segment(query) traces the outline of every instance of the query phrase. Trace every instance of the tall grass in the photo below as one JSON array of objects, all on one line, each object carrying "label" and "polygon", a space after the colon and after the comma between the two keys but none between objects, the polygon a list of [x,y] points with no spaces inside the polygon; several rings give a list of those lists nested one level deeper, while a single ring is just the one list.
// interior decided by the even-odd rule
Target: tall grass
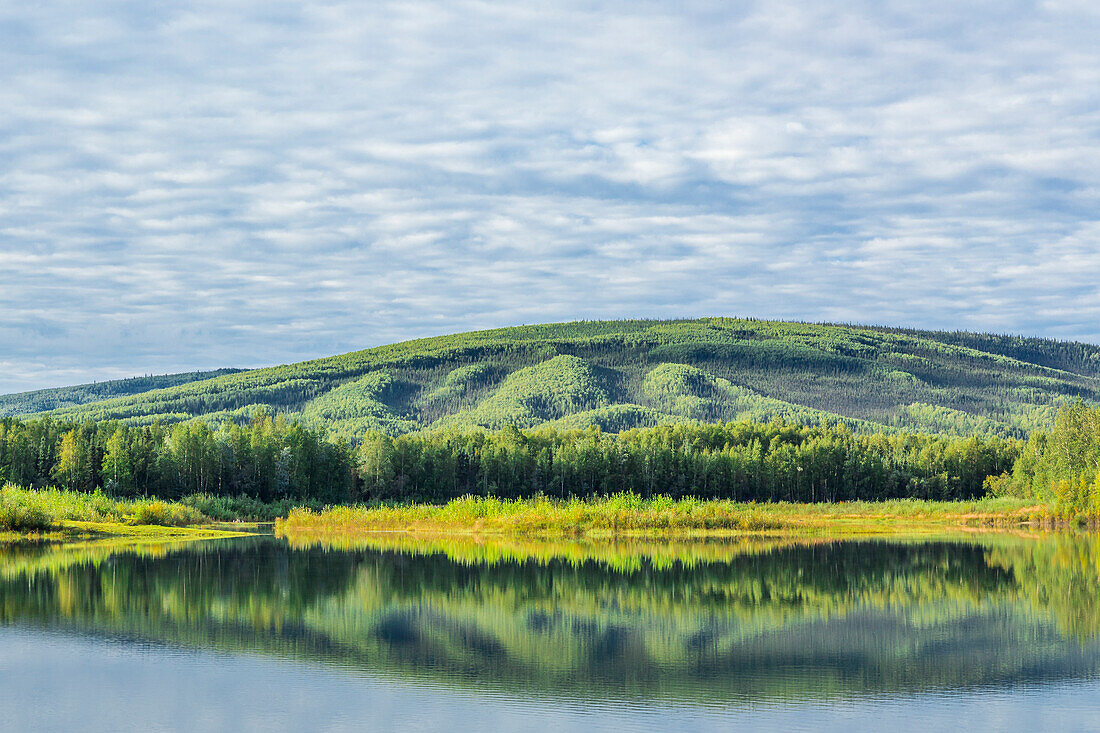
[{"label": "tall grass", "polygon": [[52,511],[44,497],[32,496],[21,496],[9,491],[6,485],[0,492],[0,530],[5,530],[17,532],[37,532],[47,530],[54,524],[54,515]]},{"label": "tall grass", "polygon": [[320,512],[297,508],[275,526],[279,531],[434,530],[460,530],[530,534],[562,534],[643,532],[689,530],[725,530],[756,531],[777,528],[777,524],[769,520],[753,505],[722,501],[674,500],[667,497],[644,499],[634,494],[624,493],[602,498],[559,500],[544,497],[510,500],[479,497],[463,497],[441,505],[417,504],[369,507],[333,507]]},{"label": "tall grass", "polygon": [[65,521],[107,522],[140,525],[186,526],[208,522],[209,518],[193,507],[178,503],[147,499],[129,500],[117,500],[99,493],[91,494],[50,488],[42,489],[28,489],[9,483],[0,488],[0,529],[19,532],[44,531],[58,526]]},{"label": "tall grass", "polygon": [[941,502],[909,500],[820,504],[744,503],[722,500],[674,499],[662,496],[645,499],[631,492],[604,497],[563,501],[544,497],[523,500],[465,497],[440,505],[419,504],[333,507],[319,512],[299,507],[291,511],[286,519],[275,522],[279,534],[397,531],[505,533],[548,536],[766,532],[773,531],[890,531],[902,528],[1019,524],[1044,516],[1045,510],[1020,500],[988,499],[965,502]]}]

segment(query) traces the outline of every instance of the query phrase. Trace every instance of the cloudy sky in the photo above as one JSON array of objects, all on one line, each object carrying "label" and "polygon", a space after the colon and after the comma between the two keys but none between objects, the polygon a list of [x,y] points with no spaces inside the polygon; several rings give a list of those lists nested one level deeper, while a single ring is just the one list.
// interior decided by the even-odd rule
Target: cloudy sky
[{"label": "cloudy sky", "polygon": [[0,3],[0,392],[155,372],[281,363],[419,336],[505,325],[585,318],[741,315],[1009,332],[1100,342],[1100,5],[1091,0],[832,2],[813,1],[429,2],[132,1]]}]

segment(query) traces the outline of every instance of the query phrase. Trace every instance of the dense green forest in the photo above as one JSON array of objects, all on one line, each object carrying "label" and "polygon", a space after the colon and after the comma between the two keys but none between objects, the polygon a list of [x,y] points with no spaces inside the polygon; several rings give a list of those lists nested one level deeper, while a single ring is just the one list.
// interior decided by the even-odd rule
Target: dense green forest
[{"label": "dense green forest", "polygon": [[260,413],[244,425],[228,420],[214,426],[200,420],[171,425],[131,426],[116,422],[70,424],[47,417],[26,420],[0,418],[0,481],[27,486],[57,485],[78,491],[104,490],[111,495],[174,498],[198,493],[213,496],[245,496],[267,501],[441,501],[468,494],[516,497],[538,494],[565,497],[632,491],[640,495],[755,500],[823,501],[896,498],[961,499],[983,495],[986,477],[1011,470],[1020,442],[993,437],[952,438],[901,433],[858,435],[845,425],[799,426],[781,422],[665,425],[606,434],[597,427],[574,429],[545,427],[523,432],[511,425],[496,432],[450,429],[393,436],[372,431],[356,445],[293,421]]},{"label": "dense green forest", "polygon": [[642,496],[726,498],[742,501],[789,501],[800,502],[898,498],[960,499],[981,496],[986,477],[1012,467],[1018,443],[997,438],[950,439],[910,434],[857,436],[845,426],[807,427],[777,423],[739,423],[704,425],[677,424],[606,434],[595,428],[561,431],[550,427],[523,433],[511,427],[495,433],[437,431],[394,437],[373,433],[359,446],[358,465],[366,497],[395,500],[411,496],[438,502],[464,495],[527,496],[538,493],[561,497],[632,491]]},{"label": "dense green forest", "polygon": [[66,489],[89,492],[100,488],[114,497],[151,496],[170,498],[199,494],[215,496],[246,496],[269,502],[289,498],[339,503],[355,499],[354,451],[346,442],[329,440],[322,432],[261,413],[244,425],[228,421],[213,427],[204,421],[135,427],[116,422],[71,424],[58,422],[49,417],[33,419],[0,418],[0,482],[32,487],[56,485]]},{"label": "dense green forest", "polygon": [[300,419],[305,425],[356,440],[371,431],[397,435],[428,428],[498,430],[511,424],[522,429],[544,426],[565,430],[599,426],[605,433],[678,422],[769,421],[776,417],[806,425],[845,424],[861,435],[899,430],[959,436],[982,435],[1024,439],[1032,430],[1050,428],[1059,403],[1100,401],[1100,346],[986,334],[928,332],[886,328],[713,318],[685,321],[628,321],[580,322],[499,329],[410,341],[313,361],[202,378],[175,384],[118,384],[118,393],[80,387],[0,398],[0,410],[26,415],[51,410],[58,422],[117,421],[133,426],[182,422],[197,418],[247,423],[258,408]]},{"label": "dense green forest", "polygon": [[1035,431],[1022,449],[1011,476],[1006,475],[994,482],[994,491],[999,494],[1029,497],[1054,505],[1058,512],[1066,516],[1083,515],[1094,517],[1100,516],[1100,409],[1080,402],[1060,410],[1051,431]]}]

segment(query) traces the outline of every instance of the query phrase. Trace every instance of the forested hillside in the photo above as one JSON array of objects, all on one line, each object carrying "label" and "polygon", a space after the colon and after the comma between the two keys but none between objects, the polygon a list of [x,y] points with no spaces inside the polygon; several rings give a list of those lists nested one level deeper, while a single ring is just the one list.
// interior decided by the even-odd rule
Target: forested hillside
[{"label": "forested hillside", "polygon": [[0,416],[11,416],[41,412],[76,406],[120,396],[135,395],[156,390],[244,371],[240,369],[220,369],[212,371],[147,376],[99,382],[68,387],[52,388],[5,395],[0,395]]},{"label": "forested hillside", "polygon": [[55,408],[52,414],[63,421],[118,420],[131,425],[180,422],[198,417],[244,421],[261,407],[353,439],[373,430],[396,435],[427,428],[584,427],[596,425],[609,432],[672,422],[784,419],[810,425],[842,421],[860,434],[901,429],[964,436],[978,434],[1024,438],[1032,429],[1050,427],[1058,405],[1081,398],[1088,402],[1100,400],[1100,346],[993,335],[715,318],[686,321],[639,321],[580,322],[499,329],[416,340],[296,364],[220,375],[171,385],[129,385],[114,392],[71,387],[67,400],[33,400],[27,394],[0,399],[5,412],[33,413]]}]

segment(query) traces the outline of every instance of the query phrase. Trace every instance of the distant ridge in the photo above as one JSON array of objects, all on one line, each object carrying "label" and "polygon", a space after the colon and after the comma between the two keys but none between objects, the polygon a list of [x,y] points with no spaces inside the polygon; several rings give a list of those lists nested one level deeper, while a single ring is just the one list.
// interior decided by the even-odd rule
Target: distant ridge
[{"label": "distant ridge", "polygon": [[66,387],[50,388],[4,395],[0,395],[0,416],[9,416],[47,411],[81,405],[114,397],[140,394],[151,391],[240,372],[244,369],[224,368],[216,370],[145,376],[96,382]]},{"label": "distant ridge", "polygon": [[596,425],[609,431],[677,421],[785,420],[811,424],[843,421],[859,432],[901,429],[959,435],[1020,436],[1051,423],[1057,405],[1072,400],[1100,401],[1100,347],[1089,344],[1003,335],[725,318],[721,319],[590,321],[514,327],[419,339],[295,364],[245,371],[229,370],[141,378],[0,397],[0,415],[52,412],[59,420],[119,420],[134,424],[195,419],[246,421],[257,409],[287,413],[353,439],[371,429],[396,434],[418,430],[554,426],[565,429]]}]

